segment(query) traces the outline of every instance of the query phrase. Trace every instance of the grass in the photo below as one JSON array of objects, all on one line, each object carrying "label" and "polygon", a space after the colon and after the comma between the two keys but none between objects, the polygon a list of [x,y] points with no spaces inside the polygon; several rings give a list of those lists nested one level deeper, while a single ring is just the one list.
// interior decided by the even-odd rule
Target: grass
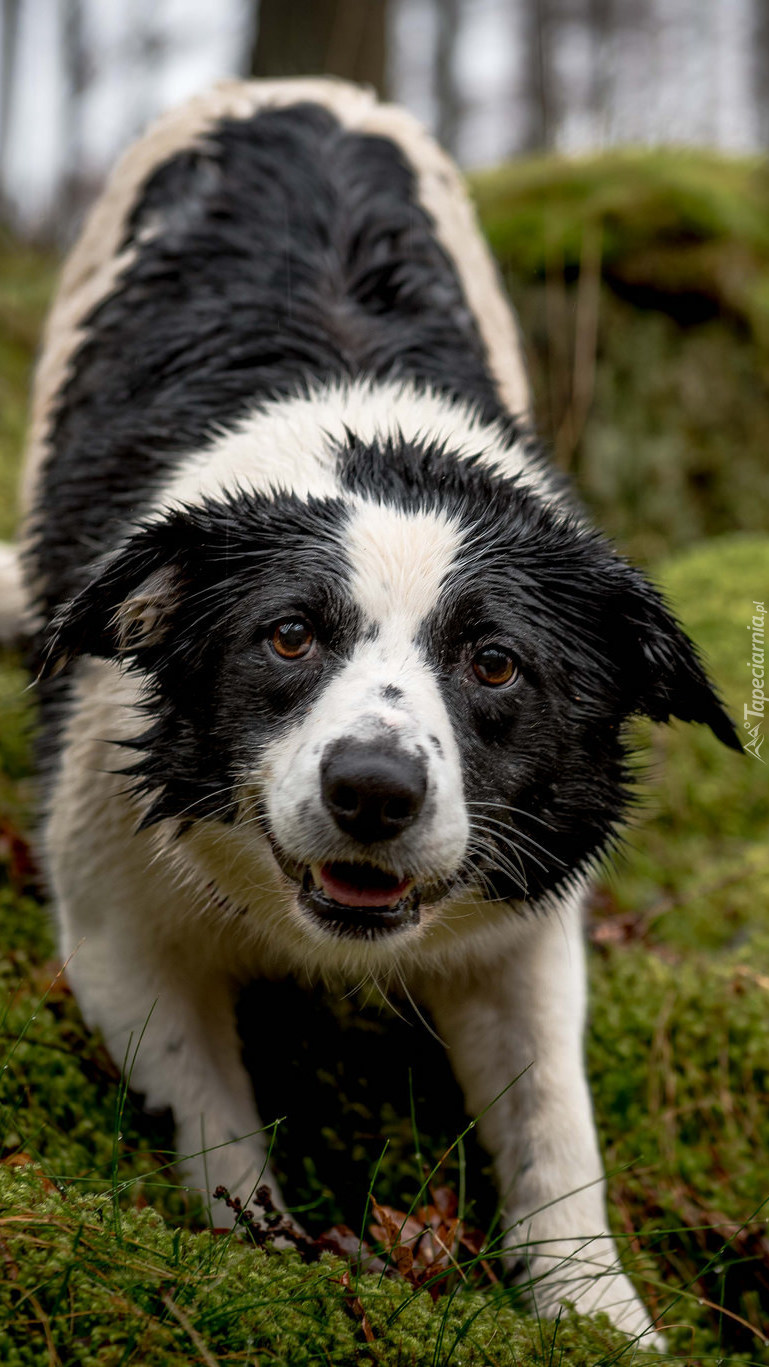
[{"label": "grass", "polygon": [[626,1359],[629,1351],[616,1333],[572,1316],[559,1325],[539,1325],[516,1314],[503,1296],[464,1293],[435,1311],[427,1294],[412,1296],[401,1283],[373,1278],[353,1289],[347,1264],[327,1253],[309,1267],[292,1254],[272,1254],[244,1246],[237,1240],[170,1230],[155,1211],[127,1212],[113,1225],[108,1204],[98,1198],[42,1192],[37,1177],[0,1174],[0,1197],[6,1213],[0,1219],[7,1266],[13,1271],[0,1286],[0,1355],[6,1367],[27,1367],[60,1356],[83,1367],[133,1361],[158,1367],[173,1363],[309,1363],[464,1364],[570,1361],[577,1366]]},{"label": "grass", "polygon": [[[355,1273],[330,1251],[309,1262],[207,1233],[173,1179],[169,1117],[149,1117],[121,1090],[115,1068],[82,1020],[59,972],[44,903],[26,854],[31,805],[23,670],[10,656],[0,662],[0,1362],[15,1364],[313,1363],[591,1365],[638,1361],[638,1351],[603,1323],[566,1315],[555,1325],[525,1315],[514,1289],[491,1279],[467,1246],[464,1271],[437,1300],[411,1282]],[[769,597],[766,448],[769,245],[765,175],[758,166],[699,156],[614,155],[594,162],[533,162],[479,179],[477,194],[503,267],[514,282],[532,352],[541,421],[602,522],[651,568],[705,654],[735,718],[749,695],[745,645],[753,600]],[[595,894],[590,932],[591,1014],[587,1051],[616,1233],[643,1296],[666,1320],[669,1351],[660,1361],[768,1363],[769,1056],[766,1049],[769,945],[766,765],[725,751],[704,729],[677,725],[642,729],[644,794],[619,857]],[[492,1227],[496,1203],[483,1154],[466,1122],[445,1058],[424,1031],[360,999],[338,1003],[273,984],[241,1003],[246,1040],[271,1039],[270,1059],[259,1057],[258,1100],[266,1122],[276,1121],[275,1166],[313,1236],[343,1221],[359,1232],[368,1226],[372,1199],[399,1213],[426,1203],[425,1174],[444,1157],[435,1180],[457,1191],[467,1231]],[[0,242],[0,533],[8,534],[28,370],[51,276],[50,260]]]}]

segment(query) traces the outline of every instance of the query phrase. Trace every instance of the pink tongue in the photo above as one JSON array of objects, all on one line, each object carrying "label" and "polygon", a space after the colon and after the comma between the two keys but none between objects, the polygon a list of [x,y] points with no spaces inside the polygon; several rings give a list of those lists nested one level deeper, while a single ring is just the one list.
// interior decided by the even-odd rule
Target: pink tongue
[{"label": "pink tongue", "polygon": [[365,886],[351,883],[334,875],[334,864],[324,864],[320,871],[320,877],[323,888],[327,895],[340,904],[351,907],[385,907],[392,908],[403,897],[411,882],[410,878],[405,878],[396,884],[392,882],[388,887],[378,886]]}]

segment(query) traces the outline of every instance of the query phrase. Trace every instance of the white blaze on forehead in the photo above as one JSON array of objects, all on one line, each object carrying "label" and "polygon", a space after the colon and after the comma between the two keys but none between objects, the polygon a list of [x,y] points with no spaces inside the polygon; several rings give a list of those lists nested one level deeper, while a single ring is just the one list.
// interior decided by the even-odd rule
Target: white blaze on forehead
[{"label": "white blaze on forehead", "polygon": [[475,407],[410,381],[380,383],[369,379],[325,383],[289,398],[265,401],[202,448],[183,459],[155,502],[158,510],[182,504],[196,505],[205,499],[243,490],[269,495],[282,489],[301,497],[327,498],[344,494],[337,470],[338,451],[347,447],[351,434],[362,444],[393,444],[396,465],[400,442],[445,445],[449,460],[475,460],[481,465],[518,480],[523,487],[556,508],[561,497],[548,471],[530,458],[525,437],[512,436],[499,423],[483,423]]},{"label": "white blaze on forehead", "polygon": [[322,799],[321,766],[330,746],[341,740],[382,743],[418,757],[426,766],[429,798],[419,819],[387,847],[394,870],[428,883],[454,876],[465,855],[469,825],[464,798],[461,759],[436,674],[415,640],[421,624],[434,611],[458,555],[462,538],[457,525],[443,512],[412,512],[354,497],[341,541],[351,568],[350,592],[367,625],[378,628],[372,639],[365,634],[301,719],[265,748],[261,776],[269,825],[282,848],[301,863],[360,857],[360,849],[337,829]]},{"label": "white blaze on forehead", "polygon": [[209,446],[185,460],[162,492],[160,502],[165,508],[174,503],[196,505],[205,499],[243,490],[267,494],[283,490],[302,498],[328,498],[340,493],[335,471],[336,457],[332,444],[324,438],[322,410],[310,413],[307,399],[274,401],[225,432]]},{"label": "white blaze on forehead", "polygon": [[437,512],[408,512],[388,505],[361,501],[351,520],[345,540],[345,548],[352,566],[352,595],[367,621],[382,626],[389,621],[397,623],[400,635],[413,639],[421,623],[436,607],[440,593],[460,549],[461,535],[457,524],[445,514]]}]

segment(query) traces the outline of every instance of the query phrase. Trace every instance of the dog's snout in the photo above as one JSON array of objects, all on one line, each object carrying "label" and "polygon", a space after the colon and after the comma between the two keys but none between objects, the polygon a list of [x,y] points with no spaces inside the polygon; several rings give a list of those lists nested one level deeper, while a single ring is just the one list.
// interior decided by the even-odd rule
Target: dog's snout
[{"label": "dog's snout", "polygon": [[341,830],[364,845],[394,838],[415,821],[423,806],[427,788],[426,768],[422,760],[400,749],[375,744],[338,741],[328,748],[321,766],[321,787],[324,804]]}]

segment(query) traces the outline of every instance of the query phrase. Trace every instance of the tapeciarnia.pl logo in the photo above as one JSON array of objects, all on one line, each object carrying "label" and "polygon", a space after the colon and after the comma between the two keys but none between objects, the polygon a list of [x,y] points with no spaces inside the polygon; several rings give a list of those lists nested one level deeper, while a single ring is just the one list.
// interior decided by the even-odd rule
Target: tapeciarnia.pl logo
[{"label": "tapeciarnia.pl logo", "polygon": [[750,735],[745,744],[745,749],[762,763],[766,763],[760,752],[765,737],[760,733],[765,714],[766,695],[764,690],[765,678],[765,640],[764,623],[766,614],[764,603],[753,600],[754,614],[747,628],[751,635],[751,658],[747,662],[752,678],[751,704],[745,703],[743,711],[744,716],[743,725]]}]

